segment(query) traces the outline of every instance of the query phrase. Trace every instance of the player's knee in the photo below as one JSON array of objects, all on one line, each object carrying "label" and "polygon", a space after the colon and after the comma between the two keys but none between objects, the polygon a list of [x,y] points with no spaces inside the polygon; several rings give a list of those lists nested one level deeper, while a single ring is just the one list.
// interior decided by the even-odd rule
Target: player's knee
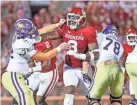
[{"label": "player's knee", "polygon": [[122,95],[118,97],[113,97],[115,96],[110,95],[110,101],[112,105],[115,103],[119,103],[117,104],[122,105],[121,99]]},{"label": "player's knee", "polygon": [[75,91],[76,87],[74,86],[67,86],[65,89],[65,93],[68,94],[75,94]]},{"label": "player's knee", "polygon": [[74,97],[74,95],[72,94],[65,94],[64,103],[64,105],[73,105]]},{"label": "player's knee", "polygon": [[101,99],[89,98],[88,103],[88,105],[101,105],[100,100]]}]

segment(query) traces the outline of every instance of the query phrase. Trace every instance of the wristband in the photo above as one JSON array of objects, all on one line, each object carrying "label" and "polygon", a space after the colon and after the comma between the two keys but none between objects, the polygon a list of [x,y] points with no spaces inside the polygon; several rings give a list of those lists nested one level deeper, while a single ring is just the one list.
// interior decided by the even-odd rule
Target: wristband
[{"label": "wristband", "polygon": [[56,27],[59,27],[59,23],[56,23]]},{"label": "wristband", "polygon": [[86,54],[77,53],[73,56],[76,58],[81,60],[85,60],[86,58]]},{"label": "wristband", "polygon": [[55,48],[59,53],[61,50],[60,46],[59,46]]}]

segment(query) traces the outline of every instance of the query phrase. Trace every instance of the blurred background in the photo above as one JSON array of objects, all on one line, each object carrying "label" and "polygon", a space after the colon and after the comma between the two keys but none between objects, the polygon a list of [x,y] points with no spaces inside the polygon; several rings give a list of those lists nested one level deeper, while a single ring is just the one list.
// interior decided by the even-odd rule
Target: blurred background
[{"label": "blurred background", "polygon": [[[1,1],[1,74],[4,72],[6,67],[8,63],[11,45],[12,36],[13,34],[14,22],[18,19],[23,18],[27,18],[33,21],[33,23],[38,27],[36,28],[41,28],[48,25],[53,23],[57,23],[61,18],[66,18],[66,15],[69,10],[74,6],[84,8],[87,14],[87,20],[86,24],[90,26],[92,26],[98,30],[98,32],[102,30],[102,28],[109,24],[112,24],[119,28],[119,34],[120,32],[119,40],[123,43],[127,42],[126,41],[126,37],[125,37],[127,29],[133,27],[137,28],[137,1],[84,1],[80,0],[74,1],[45,1],[47,0],[39,1],[25,1],[22,0],[18,1]],[[60,72],[60,79],[51,95],[48,100],[50,104],[48,105],[62,105],[62,103],[64,92],[64,87],[62,79],[62,76],[63,72]],[[1,86],[1,95],[2,105],[11,105],[11,101],[10,94]],[[79,89],[77,89],[76,96],[77,96],[75,102],[77,104],[82,102],[86,105],[86,100],[83,95],[82,91]],[[122,105],[127,105],[127,104],[129,100],[128,93],[129,95],[128,84],[128,80],[126,80],[124,85],[123,94],[128,95],[125,97],[123,102],[126,102]],[[109,105],[108,102],[108,98],[109,90],[104,97],[104,101],[102,101],[103,105]],[[50,99],[55,99],[55,102],[51,101],[50,101]],[[58,68],[62,70],[62,67]],[[57,98],[56,96],[60,96],[60,99],[59,97]]]}]

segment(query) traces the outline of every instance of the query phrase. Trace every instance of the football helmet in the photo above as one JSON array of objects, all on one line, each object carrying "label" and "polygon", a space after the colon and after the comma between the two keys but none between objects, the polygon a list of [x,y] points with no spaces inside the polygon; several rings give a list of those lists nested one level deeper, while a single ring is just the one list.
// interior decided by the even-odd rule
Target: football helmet
[{"label": "football helmet", "polygon": [[111,38],[115,39],[116,41],[118,38],[119,33],[118,35],[118,30],[115,26],[111,25],[109,25],[105,27],[102,32],[104,34]]},{"label": "football helmet", "polygon": [[132,28],[128,30],[126,38],[127,40],[127,44],[131,46],[134,46],[137,42],[137,29],[133,28]]},{"label": "football helmet", "polygon": [[31,39],[34,43],[39,42],[41,41],[41,37],[38,35],[38,31],[34,25],[30,20],[26,19],[19,19],[15,22],[14,26],[15,30],[14,37],[13,35],[14,40],[17,39],[28,39],[30,41]]},{"label": "football helmet", "polygon": [[76,29],[84,25],[85,23],[86,18],[86,14],[84,10],[80,8],[75,7],[71,9],[71,10],[67,15],[67,24],[70,28],[71,29]]}]

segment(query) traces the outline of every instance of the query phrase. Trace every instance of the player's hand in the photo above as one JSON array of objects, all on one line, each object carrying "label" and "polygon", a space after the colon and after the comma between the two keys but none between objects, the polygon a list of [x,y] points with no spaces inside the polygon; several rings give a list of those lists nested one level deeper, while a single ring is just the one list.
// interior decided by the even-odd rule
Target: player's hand
[{"label": "player's hand", "polygon": [[56,24],[58,28],[59,27],[61,26],[67,21],[64,19],[60,19],[60,21]]},{"label": "player's hand", "polygon": [[91,79],[88,75],[87,73],[82,73],[84,82],[89,83],[87,84],[91,84],[92,80]]},{"label": "player's hand", "polygon": [[90,61],[97,60],[99,57],[99,51],[100,50],[96,49],[92,51],[89,51],[88,54],[90,54]]},{"label": "player's hand", "polygon": [[34,59],[34,62],[36,66],[41,65],[41,62],[39,61],[35,61]]},{"label": "player's hand", "polygon": [[90,56],[90,61],[93,61],[94,59],[94,53],[91,51],[88,52],[88,53]]},{"label": "player's hand", "polygon": [[69,50],[71,48],[71,44],[69,43],[64,42],[62,43],[57,47],[61,49],[59,50]]}]

